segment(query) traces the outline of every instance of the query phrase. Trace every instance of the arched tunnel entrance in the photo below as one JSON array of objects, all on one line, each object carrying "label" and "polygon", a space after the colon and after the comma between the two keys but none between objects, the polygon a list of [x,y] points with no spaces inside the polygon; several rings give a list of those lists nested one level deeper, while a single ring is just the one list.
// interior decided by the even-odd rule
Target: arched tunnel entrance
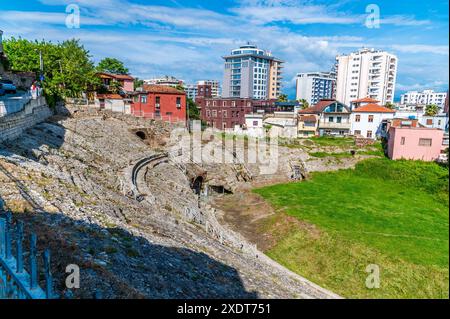
[{"label": "arched tunnel entrance", "polygon": [[147,140],[147,134],[145,132],[141,131],[137,131],[135,132],[136,136],[137,136],[142,140]]},{"label": "arched tunnel entrance", "polygon": [[202,176],[197,176],[194,180],[192,184],[192,189],[194,190],[195,194],[200,195],[202,190],[204,179]]}]

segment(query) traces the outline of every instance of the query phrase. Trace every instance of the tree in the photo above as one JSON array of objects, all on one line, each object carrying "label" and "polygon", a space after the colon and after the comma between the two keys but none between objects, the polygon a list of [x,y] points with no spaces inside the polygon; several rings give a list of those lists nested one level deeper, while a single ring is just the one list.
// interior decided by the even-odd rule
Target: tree
[{"label": "tree", "polygon": [[113,58],[103,58],[99,63],[96,69],[100,72],[104,72],[114,74],[127,74],[129,73],[129,69],[125,67],[124,63],[117,59]]},{"label": "tree", "polygon": [[144,81],[138,78],[135,78],[134,81],[134,87],[135,89],[143,86],[144,85]]},{"label": "tree", "polygon": [[278,98],[278,102],[288,102],[288,96],[285,94],[280,94]]},{"label": "tree", "polygon": [[434,104],[429,104],[431,105],[427,105],[425,109],[425,115],[428,116],[433,116],[437,115],[439,111],[439,107],[438,106]]},{"label": "tree", "polygon": [[303,110],[309,108],[309,104],[307,100],[305,99],[299,99],[298,101],[301,105],[301,107]]},{"label": "tree", "polygon": [[99,80],[95,75],[95,69],[89,53],[79,41],[74,39],[55,44],[55,43],[43,41],[31,41],[20,38],[11,38],[4,41],[4,50],[8,58],[11,70],[18,71],[34,72],[39,79],[40,72],[40,60],[39,55],[42,54],[43,62],[43,72],[44,80],[41,84],[44,89],[44,93],[50,105],[54,105],[56,101],[64,97],[80,97],[82,93],[87,91],[99,84]]},{"label": "tree", "polygon": [[185,92],[185,87],[181,84],[177,84],[175,88],[179,91],[184,92]]},{"label": "tree", "polygon": [[394,108],[395,110],[395,104],[391,103],[392,102],[387,102],[385,105],[385,107],[393,110]]},{"label": "tree", "polygon": [[200,120],[200,112],[197,105],[191,98],[187,98],[188,114],[189,119],[192,120]]}]

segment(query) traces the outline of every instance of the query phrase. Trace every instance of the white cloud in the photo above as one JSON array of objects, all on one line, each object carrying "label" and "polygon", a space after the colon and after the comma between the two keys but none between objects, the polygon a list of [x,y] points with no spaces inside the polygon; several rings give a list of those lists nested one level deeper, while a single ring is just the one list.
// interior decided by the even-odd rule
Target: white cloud
[{"label": "white cloud", "polygon": [[[175,9],[165,6],[135,4],[125,0],[77,0],[81,10],[81,29],[68,29],[64,27],[65,11],[59,12],[0,11],[0,24],[5,32],[5,36],[20,35],[26,38],[59,41],[74,37],[79,38],[98,60],[106,56],[113,56],[123,60],[134,74],[140,77],[147,77],[170,74],[192,81],[203,78],[222,79],[223,63],[221,57],[240,44],[250,41],[262,48],[270,49],[276,56],[286,61],[285,86],[292,90],[295,84],[291,81],[298,72],[329,70],[333,64],[335,55],[345,50],[350,51],[365,46],[389,49],[403,55],[414,56],[409,61],[401,58],[400,73],[403,77],[405,85],[414,85],[419,77],[423,77],[424,83],[431,83],[434,76],[448,83],[448,77],[439,72],[443,63],[448,69],[448,62],[442,62],[438,65],[435,59],[428,59],[421,67],[417,67],[417,60],[422,54],[437,53],[432,56],[448,56],[448,46],[419,44],[398,45],[394,38],[384,42],[371,39],[369,44],[365,37],[350,35],[327,35],[332,28],[324,27],[322,36],[307,36],[293,28],[275,22],[285,22],[301,25],[309,24],[350,25],[349,32],[356,26],[364,24],[365,15],[345,12],[338,6],[313,5],[310,1],[288,0],[243,0],[236,6],[222,13],[200,8],[188,8],[179,6]],[[411,16],[382,16],[382,24],[413,27],[428,24],[428,20],[420,21]],[[66,5],[76,2],[72,0],[39,0],[46,5]],[[438,71],[429,74],[432,69]]]},{"label": "white cloud", "polygon": [[449,46],[437,45],[433,45],[413,44],[406,44],[402,45],[391,45],[391,48],[399,52],[412,53],[428,53],[442,55],[449,55]]}]

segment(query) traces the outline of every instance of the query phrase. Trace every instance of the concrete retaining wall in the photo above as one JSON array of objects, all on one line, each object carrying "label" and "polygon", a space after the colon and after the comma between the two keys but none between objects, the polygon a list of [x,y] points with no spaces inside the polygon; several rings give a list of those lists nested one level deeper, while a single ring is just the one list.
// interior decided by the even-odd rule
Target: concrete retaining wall
[{"label": "concrete retaining wall", "polygon": [[41,96],[36,99],[31,100],[27,103],[22,111],[6,116],[0,117],[0,143],[6,141],[13,140],[19,137],[24,131],[45,120],[52,115],[52,111],[48,107],[44,97]]}]

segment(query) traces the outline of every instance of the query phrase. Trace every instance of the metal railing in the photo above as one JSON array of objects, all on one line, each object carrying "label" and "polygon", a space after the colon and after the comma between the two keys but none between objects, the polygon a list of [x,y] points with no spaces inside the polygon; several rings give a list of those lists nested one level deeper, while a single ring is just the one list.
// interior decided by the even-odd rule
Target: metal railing
[{"label": "metal railing", "polygon": [[[44,291],[39,285],[39,271],[37,257],[38,257],[37,246],[37,236],[33,232],[30,237],[29,248],[29,273],[25,270],[23,245],[24,237],[24,224],[20,221],[16,222],[16,227],[13,226],[12,217],[12,212],[6,212],[6,218],[0,218],[0,299],[50,299],[55,298],[53,291],[53,279],[50,268],[50,252],[48,249],[43,252],[43,265],[46,284]],[[15,249],[15,255],[12,254]]]}]

